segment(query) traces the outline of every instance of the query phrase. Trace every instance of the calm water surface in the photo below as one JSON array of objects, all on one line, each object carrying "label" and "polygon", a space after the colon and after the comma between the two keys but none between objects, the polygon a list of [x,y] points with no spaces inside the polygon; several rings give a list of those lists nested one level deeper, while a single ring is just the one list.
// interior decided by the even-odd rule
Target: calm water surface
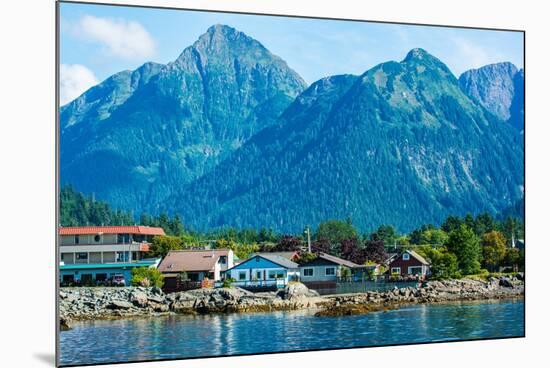
[{"label": "calm water surface", "polygon": [[61,365],[71,365],[125,361],[167,359],[209,356],[331,348],[369,346],[436,341],[524,336],[524,301],[511,301],[497,302],[483,302],[429,305],[418,305],[397,310],[357,316],[333,317],[315,317],[309,312],[288,312],[195,316],[173,316],[126,320],[84,322],[76,324],[72,330],[61,332]]}]

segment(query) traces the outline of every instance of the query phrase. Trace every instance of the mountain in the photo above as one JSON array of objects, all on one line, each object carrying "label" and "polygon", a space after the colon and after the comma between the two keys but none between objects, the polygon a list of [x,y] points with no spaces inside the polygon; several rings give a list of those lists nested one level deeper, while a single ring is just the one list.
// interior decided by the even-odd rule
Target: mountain
[{"label": "mountain", "polygon": [[477,101],[501,120],[508,122],[522,132],[524,128],[524,113],[523,109],[524,101],[524,74],[523,69],[519,70],[512,63],[506,62],[484,66],[478,69],[474,69],[464,72],[459,78],[459,82],[461,87],[466,94]]},{"label": "mountain", "polygon": [[408,231],[423,223],[440,223],[450,214],[478,213],[484,211],[495,213],[523,196],[523,147],[520,136],[511,125],[502,123],[491,113],[464,93],[456,79],[445,64],[422,49],[412,49],[403,61],[382,63],[359,76],[342,75],[326,78],[314,83],[297,97],[275,124],[262,130],[209,173],[180,189],[168,202],[167,210],[181,213],[185,222],[199,229],[228,225],[241,228],[269,226],[280,232],[299,232],[306,224],[314,225],[331,218],[351,218],[360,231],[369,231],[383,223],[395,225],[400,231]]},{"label": "mountain", "polygon": [[129,210],[157,212],[159,206],[174,190],[206,173],[226,158],[257,132],[275,123],[280,115],[306,86],[305,81],[280,58],[272,54],[259,42],[228,26],[214,25],[191,46],[185,49],[175,61],[167,64],[147,63],[135,70],[117,73],[60,109],[60,167],[62,184],[70,184],[80,192],[91,193],[115,207]]}]

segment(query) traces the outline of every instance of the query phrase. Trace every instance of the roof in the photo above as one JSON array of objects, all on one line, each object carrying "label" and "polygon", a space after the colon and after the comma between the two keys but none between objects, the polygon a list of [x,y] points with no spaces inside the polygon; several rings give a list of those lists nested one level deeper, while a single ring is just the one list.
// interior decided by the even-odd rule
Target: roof
[{"label": "roof", "polygon": [[155,259],[153,260],[143,260],[135,262],[108,263],[98,264],[99,263],[87,264],[67,264],[59,266],[60,270],[90,269],[106,269],[125,268],[144,267],[148,267],[153,266],[157,264],[159,260]]},{"label": "roof", "polygon": [[288,259],[276,254],[272,253],[258,253],[253,255],[249,258],[231,268],[236,268],[237,266],[241,266],[246,263],[257,257],[263,258],[284,268],[291,269],[296,269],[300,266],[298,264]]},{"label": "roof", "polygon": [[251,257],[257,255],[263,256],[266,255],[274,255],[282,257],[292,261],[298,254],[298,252],[294,251],[289,251],[287,252],[264,252],[252,253]]},{"label": "roof", "polygon": [[[406,250],[399,254],[400,256],[404,253],[408,253],[409,254],[420,262],[426,265],[429,265],[429,262],[423,257],[414,251],[412,250]],[[390,261],[393,262],[393,259]]]},{"label": "roof", "polygon": [[292,269],[293,268],[298,268],[299,266],[298,264],[292,261],[291,260],[280,255],[274,254],[265,253],[260,255],[259,256],[264,258],[272,262],[280,265],[286,268]]},{"label": "roof", "polygon": [[227,249],[215,249],[211,250],[174,250],[169,252],[158,266],[159,271],[165,273],[201,271],[213,271],[216,263],[217,263],[220,256],[228,256],[230,251]]},{"label": "roof", "polygon": [[78,235],[107,234],[128,234],[151,235],[166,235],[163,229],[159,227],[139,226],[84,226],[80,227],[63,227],[59,228],[59,235]]},{"label": "roof", "polygon": [[[360,265],[356,264],[355,263],[341,258],[324,253],[320,253],[316,259],[321,259],[325,260],[334,264],[345,266],[350,268],[354,268],[361,267]],[[302,265],[300,266],[306,266],[315,261],[315,260],[312,261]]]},{"label": "roof", "polygon": [[387,256],[386,260],[384,260],[383,264],[388,264],[392,262],[395,257],[398,256],[398,253],[388,253]]},{"label": "roof", "polygon": [[334,263],[348,267],[352,268],[359,267],[359,265],[347,260],[334,256],[325,253],[321,253],[318,257]]}]

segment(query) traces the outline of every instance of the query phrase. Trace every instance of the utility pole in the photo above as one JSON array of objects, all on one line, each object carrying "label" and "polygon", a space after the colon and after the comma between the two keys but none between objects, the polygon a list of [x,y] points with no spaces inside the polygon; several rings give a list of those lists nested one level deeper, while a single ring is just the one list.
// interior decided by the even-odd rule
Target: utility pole
[{"label": "utility pole", "polygon": [[311,253],[311,243],[310,234],[310,230],[309,226],[306,226],[306,230],[304,231],[307,235],[308,252],[309,253]]}]

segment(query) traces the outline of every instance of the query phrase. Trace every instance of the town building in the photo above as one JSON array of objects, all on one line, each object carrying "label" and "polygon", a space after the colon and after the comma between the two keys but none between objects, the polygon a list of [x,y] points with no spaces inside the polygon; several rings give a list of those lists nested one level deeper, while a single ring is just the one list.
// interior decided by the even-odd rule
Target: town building
[{"label": "town building", "polygon": [[411,250],[405,250],[395,255],[390,259],[388,267],[390,275],[411,276],[424,277],[428,275],[430,270],[430,266],[429,262],[417,253]]},{"label": "town building", "polygon": [[62,285],[104,285],[129,286],[131,283],[131,275],[132,269],[139,267],[156,268],[160,262],[160,258],[155,259],[143,259],[138,261],[128,262],[109,263],[77,264],[59,265],[60,280]]},{"label": "town building", "polygon": [[227,276],[235,280],[233,285],[248,289],[274,289],[284,287],[291,281],[298,281],[299,277],[299,265],[283,256],[271,253],[253,254],[250,258],[227,270]]},{"label": "town building", "polygon": [[158,269],[165,277],[165,284],[169,289],[171,285],[184,271],[188,281],[199,282],[205,279],[212,281],[220,281],[227,269],[233,267],[234,263],[234,254],[232,250],[228,249],[213,249],[209,250],[174,250],[169,252],[160,263]]},{"label": "town building", "polygon": [[81,227],[60,227],[59,232],[59,253],[60,257],[59,274],[61,285],[81,284],[85,285],[106,284],[129,285],[131,281],[131,269],[138,267],[156,267],[161,259],[147,259],[146,254],[149,250],[153,237],[165,234],[164,230],[158,227],[136,226],[85,226]]},{"label": "town building", "polygon": [[165,235],[164,230],[159,227],[137,226],[86,226],[82,227],[60,227],[59,232],[60,240],[59,244],[60,260],[64,265],[75,264],[89,264],[122,263],[137,261],[141,260],[149,250],[153,237]]},{"label": "town building", "polygon": [[[351,276],[353,274],[353,270],[361,267],[361,266],[344,259],[324,253],[320,253],[317,258],[300,266],[300,281],[310,288],[315,289],[331,288],[335,287],[337,282],[342,276],[347,275]],[[349,272],[343,271],[348,268]]]}]

